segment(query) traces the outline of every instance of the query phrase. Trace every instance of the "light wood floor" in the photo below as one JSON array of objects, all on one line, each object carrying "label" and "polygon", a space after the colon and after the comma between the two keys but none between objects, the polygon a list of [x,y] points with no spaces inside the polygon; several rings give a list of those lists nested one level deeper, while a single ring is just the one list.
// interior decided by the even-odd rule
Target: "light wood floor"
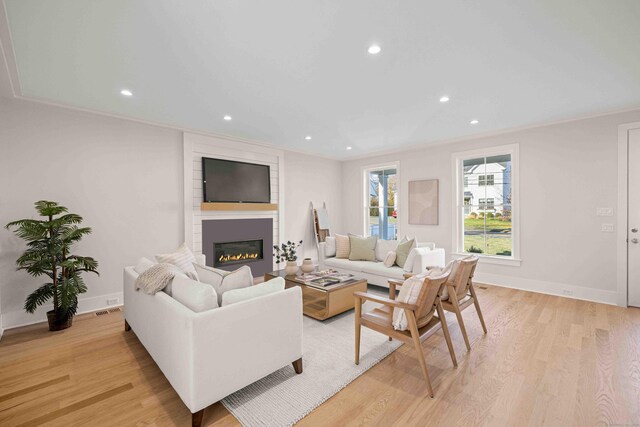
[{"label": "light wood floor", "polygon": [[[454,319],[448,319],[460,365],[453,369],[441,331],[428,339],[423,345],[436,395],[435,399],[428,398],[418,363],[411,348],[403,346],[303,419],[300,425],[515,425],[577,425],[640,425],[640,311],[496,287],[480,286],[478,294],[490,332],[483,336],[473,308],[467,309],[464,315],[473,349],[468,354]],[[0,342],[0,426],[28,425],[137,425],[141,426],[190,425],[190,414],[134,335],[123,331],[122,313],[77,316],[71,330],[49,333],[43,324],[7,331]],[[206,410],[204,425],[237,425],[236,420],[218,403]]]}]

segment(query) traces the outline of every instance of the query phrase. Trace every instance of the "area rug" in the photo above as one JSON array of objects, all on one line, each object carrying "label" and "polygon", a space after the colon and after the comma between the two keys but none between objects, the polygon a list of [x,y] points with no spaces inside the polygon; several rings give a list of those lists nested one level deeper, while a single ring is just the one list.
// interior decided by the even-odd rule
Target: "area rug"
[{"label": "area rug", "polygon": [[[397,341],[389,341],[386,336],[366,328],[362,328],[360,365],[354,365],[354,312],[350,311],[323,322],[304,317],[303,326],[303,374],[297,376],[290,365],[244,388],[222,400],[222,404],[246,427],[261,426],[289,426],[294,424],[399,347],[401,343]],[[372,309],[374,305],[363,305],[363,312]]]}]

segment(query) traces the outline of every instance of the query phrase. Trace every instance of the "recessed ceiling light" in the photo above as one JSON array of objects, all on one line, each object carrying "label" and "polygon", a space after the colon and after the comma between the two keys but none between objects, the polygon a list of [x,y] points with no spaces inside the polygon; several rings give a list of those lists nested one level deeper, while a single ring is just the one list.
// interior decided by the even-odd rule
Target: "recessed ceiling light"
[{"label": "recessed ceiling light", "polygon": [[222,118],[226,121],[231,121],[232,119],[232,117],[228,115],[226,115]]},{"label": "recessed ceiling light", "polygon": [[131,97],[133,94],[130,90],[126,89],[122,89],[120,93],[124,96]]},{"label": "recessed ceiling light", "polygon": [[305,140],[310,140],[313,138],[310,136],[305,136]]},{"label": "recessed ceiling light", "polygon": [[371,45],[368,49],[368,53],[374,55],[378,54],[381,52],[381,48],[379,45],[373,44],[375,45]]},{"label": "recessed ceiling light", "polygon": [[471,120],[469,123],[472,125],[478,124],[479,122],[479,120],[475,119]]},{"label": "recessed ceiling light", "polygon": [[442,103],[445,103],[449,101],[451,99],[447,96],[443,96],[438,100]]},{"label": "recessed ceiling light", "polygon": [[351,146],[347,146],[346,149],[348,150],[352,150],[352,147]]}]

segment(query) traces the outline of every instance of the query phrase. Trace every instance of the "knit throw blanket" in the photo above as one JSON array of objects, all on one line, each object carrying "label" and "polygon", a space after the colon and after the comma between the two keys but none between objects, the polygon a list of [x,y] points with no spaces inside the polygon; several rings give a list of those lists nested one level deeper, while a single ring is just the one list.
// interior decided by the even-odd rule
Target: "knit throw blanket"
[{"label": "knit throw blanket", "polygon": [[176,274],[181,272],[178,267],[167,263],[160,263],[151,267],[138,276],[135,282],[135,286],[136,290],[142,290],[145,294],[152,295],[164,289],[171,284],[172,281]]}]

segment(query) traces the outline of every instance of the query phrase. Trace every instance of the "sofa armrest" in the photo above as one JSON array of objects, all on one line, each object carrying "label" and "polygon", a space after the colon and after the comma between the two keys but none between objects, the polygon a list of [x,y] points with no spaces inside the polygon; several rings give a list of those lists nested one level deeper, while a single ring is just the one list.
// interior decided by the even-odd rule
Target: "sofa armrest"
[{"label": "sofa armrest", "polygon": [[414,263],[413,268],[413,274],[419,274],[425,272],[426,268],[436,266],[441,268],[445,266],[445,253],[444,249],[440,248],[436,248],[432,250],[425,247],[420,247],[422,248],[418,248],[418,255]]},{"label": "sofa armrest", "polygon": [[302,305],[302,294],[300,286],[196,314],[194,318],[194,383],[192,412],[203,408],[285,366],[302,357],[302,340],[303,328]]}]

